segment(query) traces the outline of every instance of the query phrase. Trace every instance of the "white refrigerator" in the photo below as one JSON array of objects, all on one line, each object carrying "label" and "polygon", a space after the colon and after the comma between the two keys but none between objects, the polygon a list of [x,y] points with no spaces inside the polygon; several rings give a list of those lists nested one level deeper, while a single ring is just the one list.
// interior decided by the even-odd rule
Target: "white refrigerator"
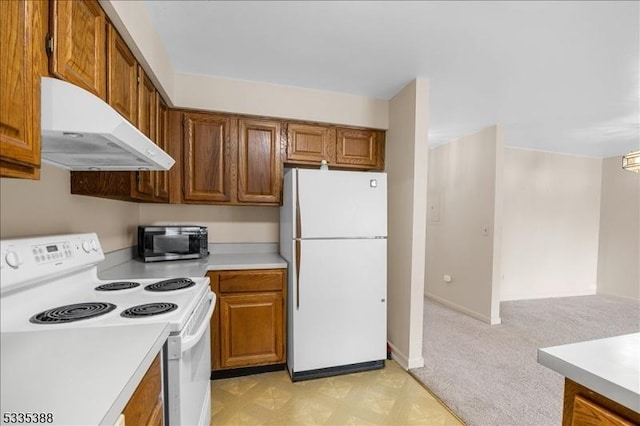
[{"label": "white refrigerator", "polygon": [[387,268],[387,182],[386,173],[291,169],[284,174],[283,205],[280,212],[280,254],[288,262],[287,363],[291,379],[295,381],[383,367],[386,356]]}]

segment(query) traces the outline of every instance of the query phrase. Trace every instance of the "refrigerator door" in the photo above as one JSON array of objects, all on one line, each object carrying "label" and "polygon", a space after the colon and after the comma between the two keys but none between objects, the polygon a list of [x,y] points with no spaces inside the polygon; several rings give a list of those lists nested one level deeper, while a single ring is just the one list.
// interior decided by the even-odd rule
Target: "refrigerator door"
[{"label": "refrigerator door", "polygon": [[299,213],[298,217],[301,233],[298,238],[332,238],[385,237],[387,233],[387,177],[385,173],[307,170],[300,169],[293,187],[297,196]]},{"label": "refrigerator door", "polygon": [[386,275],[386,239],[362,239],[328,240],[301,240],[299,254],[295,262],[299,267],[299,271],[293,268],[291,280],[289,313],[292,317],[292,326],[289,330],[292,355],[288,361],[290,370],[294,372],[306,371],[386,359]]}]

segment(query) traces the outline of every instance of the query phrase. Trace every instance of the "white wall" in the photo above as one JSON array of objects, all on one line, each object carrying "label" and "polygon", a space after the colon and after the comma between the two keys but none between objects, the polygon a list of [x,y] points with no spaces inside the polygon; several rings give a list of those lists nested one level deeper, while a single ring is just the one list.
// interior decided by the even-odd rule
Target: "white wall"
[{"label": "white wall", "polygon": [[181,205],[169,205],[141,204],[140,209],[140,224],[191,224],[209,227],[209,243],[269,242],[279,242],[279,209],[275,207],[231,206]]},{"label": "white wall", "polygon": [[152,25],[144,2],[127,0],[100,0],[103,7],[140,62],[145,66],[146,71],[152,75],[154,82],[171,106],[287,118],[384,129],[388,128],[388,101],[341,93],[322,91],[256,82],[225,79],[217,77],[176,73],[172,67],[161,41]]},{"label": "white wall", "polygon": [[600,213],[601,175],[601,160],[599,159],[511,148],[505,148],[503,242],[501,300],[512,300],[595,294],[598,259],[598,238]]},{"label": "white wall", "polygon": [[[425,278],[426,284],[425,292],[427,296],[490,324],[500,324],[499,309],[499,277],[497,273],[500,264],[501,206],[502,162],[503,140],[501,127],[493,126],[476,133],[429,150],[428,212],[426,253],[427,265]],[[444,275],[451,276],[451,282],[444,282]]]},{"label": "white wall", "polygon": [[426,212],[426,189],[428,146],[428,82],[419,78],[406,86],[390,101],[389,112],[389,129],[386,136],[386,168],[388,175],[388,338],[393,350],[393,357],[405,368],[417,368],[424,365],[422,353],[423,307],[425,257],[424,252]]},{"label": "white wall", "polygon": [[135,245],[137,236],[136,229],[139,218],[139,208],[137,203],[133,203],[95,198],[70,194],[70,175],[68,171],[42,164],[41,179],[37,181],[4,178],[0,179],[0,238],[14,238],[54,234],[71,233],[96,232],[101,242],[104,251],[107,252]]},{"label": "white wall", "polygon": [[627,298],[636,300],[640,300],[640,175],[621,169],[621,156],[604,159],[602,163],[602,190],[601,195],[597,285],[597,293]]},{"label": "white wall", "polygon": [[176,74],[174,103],[178,106],[208,110],[268,116],[384,129],[388,128],[388,101],[347,94],[256,82],[225,79],[211,76]]}]

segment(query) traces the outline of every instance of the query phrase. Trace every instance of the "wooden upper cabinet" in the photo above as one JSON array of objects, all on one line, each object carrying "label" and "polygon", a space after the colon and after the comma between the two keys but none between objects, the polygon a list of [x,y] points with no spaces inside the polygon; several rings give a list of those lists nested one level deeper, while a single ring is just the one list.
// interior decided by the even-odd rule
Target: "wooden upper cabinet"
[{"label": "wooden upper cabinet", "polygon": [[279,121],[252,119],[239,119],[238,153],[238,187],[237,198],[239,203],[279,203],[282,183],[282,165],[280,141],[281,124]]},{"label": "wooden upper cabinet", "polygon": [[334,128],[326,126],[293,123],[289,123],[287,127],[287,148],[286,157],[287,161],[314,164],[319,165],[322,160],[326,160],[330,164],[335,163],[335,143],[336,133]]},{"label": "wooden upper cabinet", "polygon": [[[160,148],[166,152],[169,152],[168,128],[169,122],[169,108],[160,95],[156,91],[157,107],[157,120],[156,127],[157,131],[156,136],[156,143]],[[155,171],[155,198],[162,201],[169,201],[169,171]]]},{"label": "wooden upper cabinet", "polygon": [[[142,67],[138,66],[138,75],[139,79],[138,86],[138,114],[137,121],[139,130],[153,141],[156,139],[156,111],[157,105],[155,88],[152,82],[143,71]],[[152,201],[155,199],[156,184],[155,186],[156,173],[151,171],[138,171],[134,183],[134,188],[132,188],[132,194],[135,198]]]},{"label": "wooden upper cabinet", "polygon": [[144,72],[141,66],[138,66],[137,76],[138,74],[137,97],[138,101],[137,106],[137,125],[139,130],[153,141],[156,139],[156,98],[156,91],[153,83]]},{"label": "wooden upper cabinet", "polygon": [[231,152],[232,148],[231,140],[236,138],[237,120],[227,116],[222,115],[187,113],[184,119],[183,158],[183,199],[187,202],[228,202],[232,200],[232,183],[231,166],[237,157],[237,152]]},{"label": "wooden upper cabinet", "polygon": [[381,132],[373,130],[358,129],[338,128],[337,131],[336,156],[336,165],[341,166],[360,166],[368,168],[383,168],[382,157],[384,150],[384,141]]},{"label": "wooden upper cabinet", "polygon": [[40,75],[46,75],[46,58],[43,45],[47,22],[47,6],[45,2],[21,0],[17,1],[0,1],[0,55],[2,62],[0,69],[0,177],[21,177],[35,179],[39,178],[40,154]]},{"label": "wooden upper cabinet", "polygon": [[51,33],[53,40],[53,51],[51,57],[50,68],[52,74],[89,91],[106,100],[106,18],[104,12],[96,0],[51,0]]},{"label": "wooden upper cabinet", "polygon": [[113,26],[109,24],[107,32],[108,39],[107,50],[107,102],[119,113],[134,125],[137,125],[138,103],[138,86],[137,82],[138,70],[138,63],[124,41]]}]

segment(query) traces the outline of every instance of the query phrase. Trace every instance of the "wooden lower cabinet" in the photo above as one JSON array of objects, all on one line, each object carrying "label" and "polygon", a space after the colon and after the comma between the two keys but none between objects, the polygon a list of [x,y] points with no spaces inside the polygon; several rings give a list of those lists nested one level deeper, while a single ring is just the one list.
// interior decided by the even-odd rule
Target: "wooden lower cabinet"
[{"label": "wooden lower cabinet", "polygon": [[562,426],[630,426],[640,424],[640,414],[611,400],[608,398],[585,387],[569,379],[565,379],[565,385],[563,415]]},{"label": "wooden lower cabinet", "polygon": [[127,404],[123,412],[125,419],[125,424],[132,425],[159,426],[163,425],[163,407],[161,373],[160,355],[158,355],[149,368]]},{"label": "wooden lower cabinet", "polygon": [[271,269],[264,270],[220,271],[210,272],[211,286],[217,297],[217,306],[213,316],[211,325],[212,359],[212,371],[282,364],[287,360],[285,347],[286,339],[286,269]]}]

